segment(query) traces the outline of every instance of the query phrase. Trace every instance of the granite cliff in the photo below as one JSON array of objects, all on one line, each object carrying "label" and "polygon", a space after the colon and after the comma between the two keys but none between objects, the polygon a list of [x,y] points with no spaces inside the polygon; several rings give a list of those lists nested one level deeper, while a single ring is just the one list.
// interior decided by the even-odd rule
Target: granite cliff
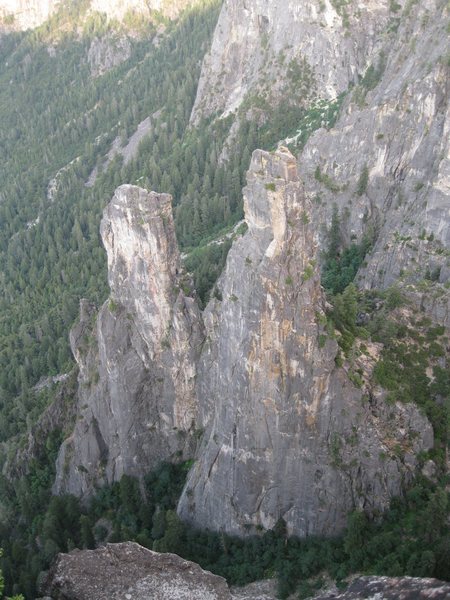
[{"label": "granite cliff", "polygon": [[[333,533],[344,528],[348,511],[358,506],[368,511],[383,510],[414,476],[417,452],[433,447],[432,427],[413,405],[385,405],[382,391],[374,392],[370,407],[362,404],[362,393],[335,363],[337,344],[324,329],[325,302],[317,262],[317,242],[311,208],[300,181],[295,158],[284,148],[274,154],[255,151],[244,192],[247,233],[234,244],[214,297],[201,317],[194,297],[186,296],[188,281],[182,273],[174,234],[170,198],[130,186],[120,186],[104,215],[101,230],[108,257],[111,296],[96,317],[92,308],[83,302],[80,323],[72,330],[71,343],[80,369],[77,426],[60,451],[55,491],[87,495],[98,483],[115,481],[124,473],[139,476],[160,461],[193,456],[195,438],[204,431],[203,440],[180,502],[179,515],[198,526],[242,534],[254,528],[271,528],[283,517],[291,534]],[[396,443],[404,449],[401,459],[388,451]]]},{"label": "granite cliff", "polygon": [[[301,87],[301,98],[296,100],[311,108],[319,100],[336,98],[339,93],[348,92],[337,123],[329,130],[320,127],[309,139],[304,149],[299,147],[299,169],[307,195],[313,202],[313,221],[319,225],[319,242],[324,249],[334,205],[339,209],[342,235],[347,245],[368,235],[372,238],[373,247],[359,275],[360,285],[365,288],[384,288],[396,282],[415,285],[424,279],[435,282],[433,293],[416,301],[427,306],[432,317],[448,323],[449,295],[443,285],[450,279],[449,248],[449,126],[448,3],[442,0],[394,3],[381,0],[362,4],[335,1],[287,2],[283,4],[230,0],[224,3],[210,52],[205,58],[195,106],[191,118],[193,122],[216,111],[226,115],[244,106],[247,113],[255,104],[255,95],[271,103],[289,103]],[[302,131],[286,140],[294,146]],[[305,90],[305,70],[309,73]]]},{"label": "granite cliff", "polygon": [[[366,77],[348,96],[339,119],[332,131],[319,130],[309,140],[299,159],[299,167],[308,195],[315,200],[315,222],[330,222],[333,205],[339,207],[342,223],[342,231],[348,241],[359,240],[370,230],[374,238],[374,246],[359,276],[360,286],[367,288],[384,288],[396,282],[416,283],[424,279],[434,279],[441,295],[446,293],[443,285],[449,280],[449,201],[450,186],[449,137],[450,117],[448,100],[449,94],[448,35],[445,28],[449,16],[448,5],[438,0],[428,1],[409,5],[409,11],[404,10],[396,23],[395,34],[388,39],[373,70],[373,81]],[[441,320],[449,319],[441,313]]]},{"label": "granite cliff", "polygon": [[197,358],[202,340],[202,324],[195,300],[184,294],[190,280],[183,275],[175,236],[170,195],[150,193],[134,186],[121,186],[105,211],[101,227],[102,238],[108,254],[110,297],[97,314],[92,306],[85,302],[81,303],[80,321],[71,331],[71,346],[79,367],[78,406],[78,420],[73,434],[64,444],[59,455],[55,492],[64,491],[80,495],[90,492],[95,483],[116,481],[124,473],[138,476],[155,466],[162,460],[191,457],[193,452],[193,435],[197,419],[197,403],[194,390]]},{"label": "granite cliff", "polygon": [[[323,324],[325,301],[320,284],[315,226],[311,219],[311,206],[300,182],[294,157],[283,148],[275,154],[255,151],[244,192],[244,202],[248,232],[231,248],[224,274],[218,284],[218,293],[222,300],[212,299],[204,314],[207,339],[200,361],[198,373],[198,394],[203,425],[207,428],[204,445],[200,449],[179,505],[180,516],[196,525],[240,534],[261,528],[272,528],[281,517],[285,520],[289,532],[301,536],[336,532],[344,527],[348,511],[355,507],[371,511],[387,508],[390,497],[401,493],[402,485],[410,480],[416,463],[415,454],[420,448],[432,446],[432,429],[415,407],[396,405],[388,410],[381,396],[373,398],[372,407],[362,406],[362,393],[335,364],[337,343],[327,337]],[[380,459],[391,442],[403,444],[406,452],[402,460],[390,455],[386,461]]]},{"label": "granite cliff", "polygon": [[36,27],[48,19],[59,6],[61,0],[2,0],[0,3],[0,22],[3,21],[3,24],[9,28],[19,29],[22,30]]},{"label": "granite cliff", "polygon": [[[341,2],[330,0],[308,0],[304,2],[289,0],[282,3],[259,0],[248,2],[241,0],[225,0],[217,26],[211,49],[204,61],[195,104],[191,120],[196,123],[201,117],[218,111],[226,115],[238,109],[247,95],[261,94],[272,101],[288,101],[286,94],[288,88],[291,93],[298,91],[298,81],[302,73],[309,72],[314,83],[314,92],[321,97],[332,99],[348,88],[349,83],[357,81],[358,74],[364,71],[381,46],[383,30],[387,27],[390,16],[389,3],[385,0],[373,0],[363,3]],[[309,93],[310,89],[304,89],[301,94]]]}]

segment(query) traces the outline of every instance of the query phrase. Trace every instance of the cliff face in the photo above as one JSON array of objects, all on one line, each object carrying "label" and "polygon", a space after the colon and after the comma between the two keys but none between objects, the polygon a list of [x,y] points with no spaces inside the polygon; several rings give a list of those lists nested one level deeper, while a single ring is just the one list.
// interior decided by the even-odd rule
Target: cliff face
[{"label": "cliff face", "polygon": [[[334,363],[338,345],[324,330],[324,299],[317,262],[317,242],[310,201],[306,198],[294,157],[284,148],[275,153],[255,151],[244,192],[248,232],[233,245],[215,296],[201,317],[194,299],[186,295],[189,281],[182,273],[174,231],[170,197],[131,186],[121,186],[105,211],[100,231],[107,251],[111,297],[96,316],[94,308],[83,301],[80,322],[71,332],[71,344],[79,367],[78,418],[73,434],[63,445],[58,459],[55,491],[87,495],[95,485],[118,480],[123,473],[140,476],[162,461],[193,456],[194,439],[204,430],[203,442],[178,507],[182,517],[198,526],[241,534],[260,527],[271,528],[283,516],[291,533],[302,535],[317,533],[330,534],[344,528],[348,511],[358,506],[370,511],[383,509],[413,476],[418,451],[432,447],[432,427],[413,405],[385,405],[381,390],[373,394],[369,405],[363,402],[362,393]],[[403,450],[402,459],[388,450],[398,444]]]},{"label": "cliff face", "polygon": [[197,409],[194,387],[197,359],[202,339],[201,319],[194,299],[187,296],[180,290],[190,285],[182,273],[174,229],[170,195],[146,192],[134,186],[122,186],[117,190],[113,199],[105,210],[100,232],[107,251],[111,297],[103,306],[97,316],[93,307],[82,302],[80,321],[71,332],[72,350],[79,366],[78,417],[74,433],[63,445],[58,460],[55,490],[82,495],[89,493],[95,483],[116,481],[124,473],[138,475],[149,470],[163,460],[191,457],[192,453],[192,435],[196,427]]},{"label": "cliff face", "polygon": [[100,38],[96,37],[91,42],[87,57],[91,73],[94,77],[102,75],[109,70],[122,63],[130,57],[131,53],[131,43],[127,36],[117,36],[113,35],[106,35]]},{"label": "cliff face", "polygon": [[[450,207],[449,93],[448,34],[445,28],[449,15],[447,4],[438,0],[427,0],[413,5],[399,13],[396,32],[387,38],[382,56],[374,62],[373,82],[364,81],[349,94],[340,118],[332,131],[319,130],[311,137],[299,159],[299,169],[308,195],[314,200],[316,222],[329,223],[334,204],[339,208],[343,232],[349,244],[352,238],[358,240],[370,230],[375,236],[374,248],[360,274],[360,284],[367,288],[388,286],[397,281],[416,282],[432,272],[434,279],[443,284],[449,279]],[[322,176],[317,177],[317,168]]]},{"label": "cliff face", "polygon": [[[241,534],[262,528],[272,528],[281,517],[286,521],[289,533],[300,535],[330,534],[344,528],[348,511],[355,507],[371,510],[386,508],[390,497],[401,492],[402,484],[411,477],[417,449],[432,445],[432,433],[429,424],[414,407],[395,406],[388,410],[381,397],[374,398],[371,407],[363,406],[361,391],[352,384],[343,370],[335,367],[336,342],[328,338],[320,323],[324,313],[324,300],[317,263],[317,245],[310,204],[299,181],[295,158],[283,149],[274,155],[258,151],[254,153],[244,194],[246,219],[250,230],[231,248],[225,271],[218,286],[222,301],[212,300],[205,312],[207,341],[199,365],[199,399],[206,435],[180,501],[179,515],[197,526]],[[386,451],[389,443],[399,443],[407,450],[403,462]]]},{"label": "cliff face", "polygon": [[356,80],[359,73],[363,72],[380,45],[380,32],[385,29],[390,17],[388,0],[372,0],[362,3],[349,3],[330,0],[288,0],[281,3],[262,0],[225,0],[215,33],[211,49],[204,62],[196,100],[191,119],[196,122],[201,118],[217,111],[227,114],[237,109],[248,93],[264,93],[270,88],[270,95],[281,97],[286,83],[291,77],[294,88],[298,87],[301,71],[305,71],[305,62],[315,84],[315,92],[319,97],[334,98]]},{"label": "cliff face", "polygon": [[113,18],[122,19],[128,11],[135,11],[146,15],[150,15],[152,11],[157,11],[170,18],[176,18],[180,12],[190,5],[194,5],[198,0],[123,0],[119,1],[103,0],[91,0],[91,10],[106,13],[109,18]]}]

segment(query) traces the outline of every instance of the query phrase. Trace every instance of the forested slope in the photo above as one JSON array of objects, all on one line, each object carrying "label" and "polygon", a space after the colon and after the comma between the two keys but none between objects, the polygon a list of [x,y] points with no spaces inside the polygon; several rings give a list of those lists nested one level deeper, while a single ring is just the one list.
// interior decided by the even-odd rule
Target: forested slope
[{"label": "forested slope", "polygon": [[[110,35],[114,41],[127,35],[125,31],[113,32],[102,18],[88,20],[81,35],[76,31],[61,34],[58,22],[29,33],[4,36],[0,45],[0,129],[2,138],[0,168],[2,185],[0,208],[0,312],[0,385],[3,416],[0,436],[4,440],[23,429],[33,403],[28,393],[41,377],[68,371],[71,365],[67,331],[77,316],[79,299],[85,297],[98,302],[106,296],[105,258],[98,232],[101,211],[118,183],[138,181],[149,188],[173,193],[180,207],[177,224],[184,245],[197,244],[204,235],[234,222],[239,216],[238,200],[240,192],[242,168],[237,154],[234,167],[213,170],[228,123],[219,123],[214,137],[205,123],[195,131],[186,131],[195,93],[201,60],[217,17],[218,2],[207,2],[189,13],[178,23],[168,23],[155,42],[156,28],[151,26],[128,38],[132,48],[130,57],[101,77],[91,77],[87,55],[98,36]],[[125,142],[143,120],[152,115],[151,131],[125,167],[121,155],[116,155],[104,171],[105,157],[116,137]],[[85,185],[96,165],[101,170],[92,188]],[[76,14],[64,23],[76,23]]]}]

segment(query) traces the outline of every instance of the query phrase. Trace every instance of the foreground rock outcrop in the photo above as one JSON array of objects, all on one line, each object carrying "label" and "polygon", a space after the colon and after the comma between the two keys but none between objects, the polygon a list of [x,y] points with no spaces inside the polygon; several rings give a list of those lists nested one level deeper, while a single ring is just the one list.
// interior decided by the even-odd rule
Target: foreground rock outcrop
[{"label": "foreground rock outcrop", "polygon": [[75,551],[69,554],[59,554],[52,566],[42,587],[42,592],[56,600],[144,600],[194,600],[231,600],[231,594],[225,580],[202,569],[196,564],[185,560],[174,554],[158,554],[132,542],[117,544],[109,544],[96,550]]},{"label": "foreground rock outcrop", "polygon": [[[370,512],[387,508],[390,498],[401,493],[402,487],[413,475],[418,450],[432,447],[433,437],[430,425],[414,406],[403,407],[399,404],[387,409],[381,396],[373,398],[371,405],[363,404],[361,391],[349,379],[344,370],[336,367],[337,342],[326,334],[325,299],[320,283],[315,225],[311,220],[311,205],[299,180],[295,158],[282,148],[275,154],[259,151],[254,153],[243,195],[248,232],[232,246],[216,295],[204,313],[207,338],[198,369],[198,393],[202,424],[206,429],[204,441],[188,479],[179,507],[180,516],[196,526],[240,534],[273,527],[281,517],[286,522],[289,534],[304,535],[336,533],[345,526],[348,512],[356,507]],[[406,452],[401,459],[388,449],[398,443]],[[391,426],[398,421],[398,429]]]},{"label": "foreground rock outcrop", "polygon": [[81,305],[80,321],[71,332],[71,346],[79,367],[78,416],[74,433],[63,445],[58,458],[55,492],[70,492],[82,496],[90,492],[95,484],[117,481],[124,473],[139,476],[153,468],[161,461],[192,457],[197,415],[197,404],[195,392],[196,367],[203,337],[202,322],[195,299],[185,295],[190,282],[183,274],[175,235],[170,195],[145,191],[133,186],[120,186],[104,214],[100,230],[108,256],[109,280],[111,295],[97,315],[94,307],[83,301]]}]

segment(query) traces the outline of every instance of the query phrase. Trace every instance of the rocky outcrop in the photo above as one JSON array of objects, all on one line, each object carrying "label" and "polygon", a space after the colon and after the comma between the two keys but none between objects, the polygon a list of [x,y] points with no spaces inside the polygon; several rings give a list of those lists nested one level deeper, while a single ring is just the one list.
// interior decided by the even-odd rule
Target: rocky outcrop
[{"label": "rocky outcrop", "polygon": [[391,497],[399,495],[415,473],[417,453],[434,445],[431,426],[414,405],[386,405],[382,390],[371,390],[369,403],[344,370],[336,367],[337,342],[326,332],[325,301],[320,282],[317,238],[311,205],[300,182],[295,158],[284,147],[275,153],[255,151],[244,192],[247,233],[234,243],[215,293],[202,317],[189,290],[190,280],[183,274],[175,236],[170,197],[131,186],[120,186],[104,214],[100,232],[108,255],[108,273],[111,296],[98,313],[92,305],[82,301],[80,320],[71,333],[71,346],[79,367],[78,416],[73,435],[64,442],[58,459],[55,491],[88,496],[96,485],[116,481],[125,473],[140,477],[162,461],[193,457],[195,439],[204,431],[203,441],[179,504],[179,515],[197,526],[239,534],[271,528],[283,517],[290,533],[295,535],[332,534],[344,529],[348,511],[358,507],[370,513],[387,508]]},{"label": "rocky outcrop", "polygon": [[104,161],[100,170],[98,166],[95,166],[84,185],[87,187],[92,187],[96,181],[100,171],[105,172],[115,157],[121,156],[123,160],[123,164],[126,165],[137,155],[140,143],[151,130],[153,126],[153,121],[159,117],[161,113],[159,110],[139,123],[135,131],[129,138],[124,146],[122,145],[123,141],[119,135],[114,139],[108,152],[104,158]]},{"label": "rocky outcrop", "polygon": [[196,564],[185,560],[174,554],[158,554],[131,542],[117,544],[108,544],[96,550],[75,551],[69,554],[59,554],[52,566],[42,587],[42,592],[54,600],[146,600],[150,598],[154,600],[231,600],[232,596],[225,580],[202,569]]},{"label": "rocky outcrop", "polygon": [[131,43],[128,37],[109,34],[101,38],[97,37],[92,40],[87,57],[91,73],[95,77],[100,76],[112,68],[119,65],[129,58],[131,54]]},{"label": "rocky outcrop", "polygon": [[[375,62],[371,75],[350,93],[338,122],[332,130],[321,129],[311,137],[299,158],[299,168],[308,196],[314,200],[314,218],[317,223],[330,223],[333,205],[337,206],[341,215],[342,231],[348,244],[368,233],[374,235],[375,245],[360,275],[360,284],[365,288],[386,287],[397,281],[418,281],[425,277],[444,284],[449,280],[450,208],[449,89],[450,79],[447,61],[448,35],[445,29],[449,14],[447,4],[439,0],[427,0],[420,3],[408,3],[407,8],[397,14],[394,30],[387,35],[383,54]],[[326,245],[326,236],[323,228],[322,239]]]},{"label": "rocky outcrop", "polygon": [[40,600],[121,600],[229,600],[276,600],[275,580],[258,582],[241,588],[230,589],[224,579],[200,568],[197,564],[185,560],[174,554],[164,554],[153,552],[133,542],[126,543],[108,544],[95,550],[74,551],[69,554],[59,554],[53,563],[42,584],[41,592],[47,595]]},{"label": "rocky outcrop", "polygon": [[357,81],[358,75],[363,72],[381,44],[380,34],[386,27],[390,18],[389,3],[385,0],[372,0],[362,3],[352,3],[323,0],[268,2],[264,0],[225,0],[217,26],[211,49],[204,61],[196,100],[192,115],[193,122],[218,111],[226,115],[236,110],[249,92],[269,96],[289,101],[286,95],[286,82],[291,84],[290,94],[300,91],[307,73],[311,74],[301,96],[310,91],[314,80],[315,95],[326,98],[334,98],[348,88],[349,83]]},{"label": "rocky outcrop", "polygon": [[95,484],[117,481],[123,473],[140,476],[163,460],[187,458],[193,454],[192,437],[197,425],[197,406],[195,392],[196,365],[203,337],[201,320],[195,299],[189,296],[189,279],[183,275],[175,235],[170,196],[126,185],[118,188],[111,202],[105,210],[101,226],[102,238],[107,251],[111,296],[97,314],[95,308],[87,302],[81,302],[80,320],[71,333],[71,347],[79,367],[78,418],[74,433],[63,445],[58,459],[55,491],[72,493],[82,496],[89,493]]},{"label": "rocky outcrop", "polygon": [[[285,520],[290,534],[304,535],[336,533],[344,527],[348,512],[358,506],[369,512],[386,508],[391,497],[401,493],[402,487],[412,476],[416,463],[415,455],[420,448],[431,448],[433,441],[431,426],[415,407],[386,406],[381,396],[373,399],[370,405],[364,404],[361,391],[352,384],[344,371],[335,367],[337,344],[324,330],[324,297],[320,282],[315,224],[311,220],[312,208],[299,179],[295,158],[287,151],[281,148],[276,154],[258,151],[254,153],[244,194],[244,203],[248,232],[232,247],[215,295],[204,313],[207,338],[198,369],[198,393],[202,423],[207,432],[179,504],[179,515],[196,526],[239,534],[273,527],[281,517]],[[391,444],[400,444],[405,452],[402,460],[395,456]]]},{"label": "rocky outcrop", "polygon": [[450,596],[450,584],[434,579],[417,578],[407,577],[396,578],[382,577],[362,577],[355,580],[345,592],[328,594],[315,596],[316,600],[418,600],[447,600]]}]

